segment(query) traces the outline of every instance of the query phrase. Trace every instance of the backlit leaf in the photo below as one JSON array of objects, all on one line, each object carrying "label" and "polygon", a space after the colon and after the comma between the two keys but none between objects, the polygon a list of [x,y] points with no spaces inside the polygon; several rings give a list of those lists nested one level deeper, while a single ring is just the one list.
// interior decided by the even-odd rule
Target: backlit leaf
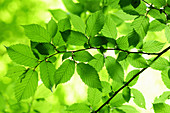
[{"label": "backlit leaf", "polygon": [[157,20],[154,20],[150,23],[149,30],[150,31],[154,32],[163,30],[166,26],[167,25],[163,24]]},{"label": "backlit leaf", "polygon": [[154,61],[152,65],[151,63],[151,68],[158,70],[162,70],[166,69],[169,65],[169,64],[168,60],[162,57],[159,57],[155,62]]},{"label": "backlit leaf", "polygon": [[146,36],[149,26],[149,18],[144,16],[141,16],[137,18],[132,22],[132,26],[134,29],[142,39]]},{"label": "backlit leaf", "polygon": [[170,89],[170,80],[168,74],[169,69],[167,67],[167,69],[162,71],[161,74],[161,76],[162,80],[167,88]]},{"label": "backlit leaf", "polygon": [[91,60],[91,62],[90,60],[88,64],[94,67],[98,72],[103,68],[104,64],[104,56],[100,54],[96,54],[95,56],[94,54],[94,59]]},{"label": "backlit leaf", "polygon": [[94,68],[88,64],[80,63],[78,63],[77,66],[77,71],[81,78],[84,83],[91,87],[96,88],[101,88],[101,86],[102,88],[101,83],[99,79],[99,76],[96,70],[94,69],[96,68]]},{"label": "backlit leaf", "polygon": [[53,88],[54,82],[54,77],[55,67],[52,63],[44,61],[40,64],[40,76],[42,81],[47,88],[51,90],[52,86]]},{"label": "backlit leaf", "polygon": [[128,37],[124,36],[119,38],[116,40],[117,45],[119,49],[127,50],[129,46],[128,39]]},{"label": "backlit leaf", "polygon": [[56,9],[54,10],[49,10],[53,17],[58,21],[68,17],[67,13],[60,9]]},{"label": "backlit leaf", "polygon": [[38,59],[36,58],[31,50],[32,49],[27,46],[28,45],[19,44],[15,44],[17,45],[13,45],[9,47],[7,47],[7,51],[10,58],[15,62],[22,65],[34,67],[35,66],[38,64]]},{"label": "backlit leaf", "polygon": [[163,103],[155,103],[157,104],[153,104],[153,108],[155,113],[168,113],[170,110],[170,105]]},{"label": "backlit leaf", "polygon": [[102,93],[96,88],[90,88],[89,86],[88,90],[88,94],[87,92],[88,96],[88,98],[87,96],[88,101],[92,106],[96,106],[101,100],[102,96]]},{"label": "backlit leaf", "polygon": [[131,89],[132,95],[133,93],[133,99],[134,97],[133,101],[135,102],[135,104],[142,108],[145,108],[145,99],[142,93],[136,89],[132,88],[134,89]]},{"label": "backlit leaf", "polygon": [[46,26],[47,26],[47,30],[52,38],[53,37],[54,37],[57,31],[58,27],[57,23],[52,19],[54,18],[51,18],[51,19]]},{"label": "backlit leaf", "polygon": [[67,108],[66,111],[71,111],[73,113],[90,113],[90,109],[88,105],[81,103],[76,103],[72,105]]},{"label": "backlit leaf", "polygon": [[146,41],[143,45],[142,51],[143,50],[145,52],[154,52],[152,53],[157,52],[158,52],[162,49],[165,44],[166,43],[163,43],[153,40],[149,41]]},{"label": "backlit leaf", "polygon": [[70,14],[70,20],[73,26],[76,30],[80,32],[85,33],[85,24],[82,19],[78,16],[73,14]]},{"label": "backlit leaf", "polygon": [[73,56],[74,60],[84,62],[88,62],[92,60],[93,59],[95,58],[87,51],[77,51],[79,52],[75,52]]},{"label": "backlit leaf", "polygon": [[86,34],[90,37],[92,37],[96,35],[102,28],[104,24],[104,16],[102,12],[100,11],[98,11],[96,12],[91,15],[90,16],[87,20]]},{"label": "backlit leaf", "polygon": [[58,27],[59,31],[63,32],[67,30],[70,30],[71,29],[71,25],[69,19],[70,18],[66,18],[61,20],[58,22]]},{"label": "backlit leaf", "polygon": [[87,37],[83,34],[79,32],[75,31],[66,31],[61,33],[64,40],[66,42],[71,45],[82,46],[88,41]]},{"label": "backlit leaf", "polygon": [[139,68],[144,68],[148,66],[147,62],[146,62],[145,58],[144,58],[140,55],[131,53],[131,54],[128,55],[127,59],[130,64],[134,67]]},{"label": "backlit leaf", "polygon": [[122,94],[125,101],[126,100],[128,103],[131,97],[131,91],[129,87],[125,87],[123,90]]},{"label": "backlit leaf", "polygon": [[[133,70],[129,72],[126,77],[125,82],[127,82],[135,75],[141,71],[139,70]],[[138,75],[134,80],[133,78],[133,82],[132,80],[128,85],[128,86],[132,86],[135,85],[139,77]]]},{"label": "backlit leaf", "polygon": [[165,35],[168,42],[169,44],[170,42],[170,25],[167,25],[165,28]]},{"label": "backlit leaf", "polygon": [[110,77],[114,80],[118,82],[123,82],[124,80],[124,71],[122,67],[115,59],[116,58],[114,58],[110,56],[106,57],[105,61],[105,65],[108,73]]},{"label": "backlit leaf", "polygon": [[72,61],[68,59],[64,61],[61,65],[55,72],[54,77],[56,87],[59,83],[64,83],[70,80],[74,73],[75,69],[75,65],[74,61]]},{"label": "backlit leaf", "polygon": [[106,18],[105,23],[102,30],[101,31],[104,36],[110,38],[116,39],[117,35],[117,31],[116,26],[114,22],[110,16],[106,16],[108,17]]},{"label": "backlit leaf", "polygon": [[25,99],[30,97],[33,96],[37,88],[38,84],[38,73],[36,71],[32,70],[28,70],[25,74],[24,72],[17,81],[15,87],[15,95],[17,100],[20,101],[21,99]]},{"label": "backlit leaf", "polygon": [[50,35],[45,28],[44,28],[39,25],[35,24],[30,24],[32,25],[23,25],[24,31],[25,31],[25,35],[31,40],[35,42],[51,42],[51,38]]}]

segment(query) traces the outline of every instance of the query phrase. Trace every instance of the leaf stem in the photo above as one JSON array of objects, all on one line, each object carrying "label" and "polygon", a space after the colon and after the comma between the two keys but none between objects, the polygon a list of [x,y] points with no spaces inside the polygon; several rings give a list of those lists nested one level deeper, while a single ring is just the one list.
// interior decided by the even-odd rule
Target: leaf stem
[{"label": "leaf stem", "polygon": [[123,89],[127,86],[128,86],[128,84],[132,81],[138,76],[140,75],[138,74],[140,74],[146,70],[152,63],[153,65],[153,61],[154,63],[159,57],[170,49],[170,46],[168,47],[161,52],[159,53],[158,54],[149,65],[148,67],[144,68],[139,72],[136,74],[127,82],[113,94],[106,102],[95,111],[93,112],[96,113],[99,111],[101,110],[99,109],[101,109],[111,101],[112,99],[113,98]]}]

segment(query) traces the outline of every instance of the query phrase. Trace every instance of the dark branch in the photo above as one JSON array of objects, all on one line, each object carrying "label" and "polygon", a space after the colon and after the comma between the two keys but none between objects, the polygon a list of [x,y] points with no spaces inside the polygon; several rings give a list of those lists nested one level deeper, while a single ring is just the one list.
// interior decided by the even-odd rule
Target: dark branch
[{"label": "dark branch", "polygon": [[150,63],[148,67],[144,68],[139,72],[135,75],[126,83],[114,93],[112,97],[111,97],[100,107],[95,111],[93,112],[96,113],[99,111],[101,110],[99,109],[101,109],[110,102],[112,98],[113,98],[123,89],[127,86],[128,86],[128,84],[132,81],[138,76],[140,75],[138,74],[140,74],[146,70],[152,63],[156,61],[159,57],[170,49],[170,45],[169,47],[163,50],[162,52],[158,53],[157,57],[155,57],[151,63]]}]

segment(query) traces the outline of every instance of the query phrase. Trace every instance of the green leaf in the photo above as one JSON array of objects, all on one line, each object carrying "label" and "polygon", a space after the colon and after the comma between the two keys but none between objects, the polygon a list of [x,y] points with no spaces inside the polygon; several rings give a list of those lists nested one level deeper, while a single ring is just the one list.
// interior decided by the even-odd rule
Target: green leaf
[{"label": "green leaf", "polygon": [[87,18],[86,32],[87,36],[92,37],[96,35],[102,28],[104,24],[104,16],[102,12],[100,11],[98,11],[89,16],[88,20]]},{"label": "green leaf", "polygon": [[133,98],[133,100],[135,104],[142,108],[146,109],[145,104],[145,99],[142,93],[136,89],[132,88],[131,91],[133,95],[134,100]]},{"label": "green leaf", "polygon": [[62,2],[63,2],[65,6],[68,11],[74,14],[80,15],[81,13],[82,11],[83,13],[83,6],[79,3],[75,3],[71,0],[62,0]]},{"label": "green leaf", "polygon": [[53,37],[54,37],[57,32],[58,26],[57,24],[53,19],[52,17],[51,19],[46,26],[47,26],[47,30],[52,38]]},{"label": "green leaf", "polygon": [[40,65],[40,76],[42,81],[47,88],[51,90],[54,84],[54,77],[55,67],[52,63],[45,61],[43,61]]},{"label": "green leaf", "polygon": [[65,18],[61,20],[58,22],[58,27],[59,31],[64,32],[64,31],[69,30],[71,29],[71,25],[69,19],[70,18]]},{"label": "green leaf", "polygon": [[65,52],[62,57],[62,60],[64,60],[72,56],[72,53],[70,52]]},{"label": "green leaf", "polygon": [[140,43],[141,38],[140,40],[140,37],[134,29],[132,32],[131,32],[127,35],[129,44],[129,48],[131,46],[138,48],[139,45],[140,47],[139,41]]},{"label": "green leaf", "polygon": [[158,52],[164,47],[165,43],[163,43],[153,40],[149,40],[151,41],[146,41],[143,45],[142,51],[143,50],[145,52],[154,52],[152,53]]},{"label": "green leaf", "polygon": [[[125,82],[127,82],[135,75],[141,71],[139,70],[133,70],[129,72],[126,77]],[[134,80],[133,78],[133,82],[132,80],[128,85],[128,86],[132,86],[135,85],[139,77],[138,75]]]},{"label": "green leaf", "polygon": [[149,11],[149,15],[156,19],[162,23],[165,23],[166,21],[166,17],[164,13],[160,13],[160,11],[156,9],[152,9]]},{"label": "green leaf", "polygon": [[168,76],[170,80],[170,68],[168,71]]},{"label": "green leaf", "polygon": [[87,96],[88,101],[93,107],[97,105],[99,105],[97,104],[101,101],[102,95],[102,94],[99,90],[95,88],[90,88],[89,86],[88,90],[88,94],[87,92],[88,96],[88,98]]},{"label": "green leaf", "polygon": [[122,10],[126,13],[132,15],[144,15],[142,14],[146,13],[146,6],[144,2],[139,3],[141,2],[138,0],[127,0],[129,1],[125,0],[120,0],[119,4]]},{"label": "green leaf", "polygon": [[149,18],[144,16],[141,16],[137,18],[132,22],[132,26],[134,29],[142,39],[146,36],[149,26]]},{"label": "green leaf", "polygon": [[98,36],[96,37],[91,37],[90,40],[90,45],[93,47],[105,45],[109,42],[108,41],[106,37]]},{"label": "green leaf", "polygon": [[76,103],[72,105],[67,108],[66,111],[71,111],[73,113],[90,113],[90,109],[91,110],[88,105],[81,103]]},{"label": "green leaf", "polygon": [[117,35],[117,31],[116,26],[114,22],[110,16],[107,16],[102,30],[101,31],[104,36],[110,38],[116,39]]},{"label": "green leaf", "polygon": [[125,102],[129,102],[129,101],[131,97],[131,89],[129,87],[125,87],[123,90],[122,94],[124,99],[125,100],[127,101]]},{"label": "green leaf", "polygon": [[158,99],[157,96],[154,101],[154,104],[159,103],[165,103],[166,100],[170,99],[170,91],[164,91],[166,92],[162,92],[164,93],[160,95]]},{"label": "green leaf", "polygon": [[71,45],[82,46],[86,43],[87,43],[88,40],[86,36],[83,34],[79,32],[75,31],[66,31],[61,33],[64,40],[66,42]]},{"label": "green leaf", "polygon": [[[128,105],[127,105],[123,105],[117,108],[125,112],[122,113],[140,113],[140,112],[136,110],[137,109],[132,106]],[[121,113],[123,112],[119,112]]]},{"label": "green leaf", "polygon": [[162,71],[161,74],[161,76],[162,80],[167,88],[170,89],[170,80],[168,74],[169,69],[167,67],[167,69]]},{"label": "green leaf", "polygon": [[15,87],[15,95],[17,100],[20,101],[21,99],[25,99],[30,97],[33,96],[37,88],[38,84],[38,73],[35,71],[33,70],[29,70],[25,73],[24,73],[20,76],[21,78],[17,80]]},{"label": "green leaf", "polygon": [[77,71],[81,78],[84,83],[91,87],[96,88],[102,88],[101,83],[99,79],[99,76],[96,70],[94,69],[96,68],[94,68],[88,64],[80,63],[78,63],[77,66]]},{"label": "green leaf", "polygon": [[53,39],[52,40],[55,46],[61,46],[65,45],[65,41],[64,41],[62,36],[60,32],[58,30],[57,32]]},{"label": "green leaf", "polygon": [[123,97],[122,93],[118,93],[110,102],[111,107],[118,107],[125,103],[126,102]]},{"label": "green leaf", "polygon": [[74,60],[84,62],[88,62],[92,60],[93,59],[95,58],[87,51],[77,51],[79,52],[75,52],[73,56]]},{"label": "green leaf", "polygon": [[38,44],[37,44],[35,48],[37,49],[40,54],[45,55],[49,55],[54,53],[55,52],[55,48],[53,47],[54,46],[48,43],[40,43]]},{"label": "green leaf", "polygon": [[163,30],[166,26],[167,25],[163,24],[157,20],[154,20],[150,23],[149,30],[150,31],[154,32]]},{"label": "green leaf", "polygon": [[128,55],[127,59],[130,64],[134,67],[139,68],[144,68],[148,66],[147,62],[146,62],[145,58],[144,58],[140,55],[132,53]]},{"label": "green leaf", "polygon": [[170,42],[170,25],[167,25],[165,28],[165,35],[168,42],[169,44]]},{"label": "green leaf", "polygon": [[84,34],[85,32],[85,24],[82,19],[78,16],[73,14],[70,14],[70,20],[74,28],[78,31]]},{"label": "green leaf", "polygon": [[35,24],[32,24],[28,25],[23,25],[22,27],[24,28],[25,34],[29,39],[35,42],[51,42],[51,38],[50,35],[45,28],[44,28],[39,25]]},{"label": "green leaf", "polygon": [[166,0],[150,0],[151,3],[155,6],[159,8],[166,5]]},{"label": "green leaf", "polygon": [[125,59],[127,57],[128,53],[126,52],[121,52],[118,54],[117,61],[121,61]]},{"label": "green leaf", "polygon": [[22,65],[34,67],[35,66],[38,64],[38,60],[34,55],[30,48],[26,45],[20,44],[15,44],[17,45],[13,45],[9,47],[6,47],[9,57],[15,62]]},{"label": "green leaf", "polygon": [[99,10],[100,10],[100,4],[101,0],[79,0],[80,3],[84,5],[84,9],[87,10],[89,10],[91,12],[95,12]]},{"label": "green leaf", "polygon": [[107,81],[102,81],[101,84],[103,88],[102,89],[102,93],[105,95],[109,94],[112,90],[111,87],[110,83],[106,82]]},{"label": "green leaf", "polygon": [[119,63],[119,62],[116,61],[115,58],[114,58],[110,56],[106,57],[105,61],[105,65],[108,73],[110,77],[114,80],[118,82],[123,82],[124,80],[124,71],[122,67]]},{"label": "green leaf", "polygon": [[159,57],[154,63],[153,61],[153,65],[152,63],[150,67],[157,70],[162,70],[166,69],[169,65],[169,64],[168,60],[162,57]]},{"label": "green leaf", "polygon": [[170,105],[163,103],[155,103],[157,104],[153,104],[153,108],[155,113],[169,113],[170,109]]},{"label": "green leaf", "polygon": [[124,36],[119,38],[116,40],[117,45],[119,49],[127,50],[129,48],[128,37]]},{"label": "green leaf", "polygon": [[104,56],[100,54],[96,54],[95,56],[94,54],[94,59],[92,59],[92,60],[88,62],[88,64],[94,67],[98,72],[103,68],[104,64]]},{"label": "green leaf", "polygon": [[7,72],[6,76],[12,78],[12,79],[16,79],[26,71],[26,68],[21,66],[12,66],[14,67],[9,67],[8,71]]},{"label": "green leaf", "polygon": [[68,59],[66,60],[65,60],[57,70],[56,70],[54,75],[55,83],[56,87],[59,83],[64,83],[70,80],[74,73],[75,69],[75,65],[74,61],[72,61]]},{"label": "green leaf", "polygon": [[58,21],[68,17],[67,13],[60,9],[56,9],[54,10],[49,10],[53,17]]},{"label": "green leaf", "polygon": [[141,1],[139,0],[131,0],[131,5],[135,8],[136,8],[140,5]]},{"label": "green leaf", "polygon": [[117,16],[113,14],[110,14],[110,16],[116,25],[117,26],[119,26],[125,21],[123,20]]}]

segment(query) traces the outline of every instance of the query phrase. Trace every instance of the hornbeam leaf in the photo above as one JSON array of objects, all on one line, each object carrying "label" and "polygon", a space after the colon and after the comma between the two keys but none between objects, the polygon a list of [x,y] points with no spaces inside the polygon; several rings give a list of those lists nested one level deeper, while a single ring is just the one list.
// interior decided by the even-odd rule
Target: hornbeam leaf
[{"label": "hornbeam leaf", "polygon": [[167,25],[165,28],[165,35],[167,39],[168,43],[170,43],[170,25]]},{"label": "hornbeam leaf", "polygon": [[100,11],[98,11],[96,12],[91,15],[90,16],[87,20],[87,25],[86,32],[87,36],[92,37],[96,35],[102,28],[104,24],[104,16],[102,12]]},{"label": "hornbeam leaf", "polygon": [[157,103],[166,103],[164,102],[170,98],[170,91],[164,91],[166,92],[162,92],[164,93],[162,94],[158,97],[155,98],[154,103],[154,104]]},{"label": "hornbeam leaf", "polygon": [[101,100],[102,96],[102,94],[99,90],[95,88],[90,88],[89,86],[88,91],[88,101],[92,106],[96,106]]},{"label": "hornbeam leaf", "polygon": [[144,68],[148,66],[148,65],[146,61],[142,56],[137,54],[132,53],[128,55],[127,59],[130,64],[134,67],[139,68]]},{"label": "hornbeam leaf", "polygon": [[85,24],[82,19],[78,16],[73,14],[70,14],[70,20],[73,26],[76,30],[80,32],[85,33]]},{"label": "hornbeam leaf", "polygon": [[94,68],[88,64],[80,63],[78,63],[77,66],[77,71],[80,76],[80,77],[84,83],[91,87],[96,88],[101,88],[101,86],[102,88],[101,83],[99,79],[99,76],[96,70],[94,69],[96,68]]},{"label": "hornbeam leaf", "polygon": [[108,73],[110,77],[114,80],[118,82],[123,82],[124,80],[124,71],[122,67],[115,59],[116,58],[114,58],[110,56],[106,57],[105,61],[105,65]]},{"label": "hornbeam leaf", "polygon": [[93,58],[90,62],[89,60],[89,65],[93,66],[98,72],[103,68],[104,64],[104,56],[100,54],[96,54],[95,56],[94,54],[94,60]]},{"label": "hornbeam leaf", "polygon": [[102,30],[101,31],[104,36],[111,38],[116,39],[117,35],[117,33],[116,26],[114,22],[110,16],[107,16],[107,18],[104,25]]},{"label": "hornbeam leaf", "polygon": [[143,46],[142,50],[146,52],[154,52],[152,53],[157,52],[158,52],[162,49],[165,44],[166,43],[163,43],[153,40],[149,41],[146,41],[143,45]]},{"label": "hornbeam leaf", "polygon": [[74,60],[78,61],[87,62],[91,61],[91,60],[95,58],[87,51],[77,51],[79,52],[75,52],[73,56]]},{"label": "hornbeam leaf", "polygon": [[132,106],[128,105],[123,105],[117,108],[122,111],[117,113],[141,113],[137,110],[136,109],[136,108]]},{"label": "hornbeam leaf", "polygon": [[52,86],[53,88],[54,82],[54,77],[55,67],[52,63],[44,61],[40,64],[40,76],[42,81],[47,88],[51,90]]},{"label": "hornbeam leaf", "polygon": [[90,107],[88,105],[81,103],[76,103],[72,105],[67,108],[66,111],[70,111],[74,113],[90,113]]},{"label": "hornbeam leaf", "polygon": [[32,25],[23,25],[24,31],[25,29],[25,34],[31,41],[38,42],[50,42],[51,40],[50,34],[47,32],[47,30],[39,25],[35,24],[30,24]]},{"label": "hornbeam leaf", "polygon": [[68,59],[66,60],[62,63],[62,65],[55,71],[54,78],[56,87],[59,83],[64,83],[70,80],[74,73],[75,69],[75,65],[74,61],[72,61]]},{"label": "hornbeam leaf", "polygon": [[155,103],[157,104],[153,104],[153,108],[155,113],[169,113],[170,109],[170,105],[163,103]]},{"label": "hornbeam leaf", "polygon": [[67,44],[79,46],[83,46],[88,40],[86,36],[82,33],[76,31],[72,31],[68,30],[68,31],[61,32],[61,34],[65,42],[67,42]]},{"label": "hornbeam leaf", "polygon": [[136,89],[132,88],[134,89],[131,89],[134,99],[132,100],[136,103],[135,104],[142,108],[145,108],[145,99],[142,93]]},{"label": "hornbeam leaf", "polygon": [[125,50],[127,50],[129,47],[128,37],[124,36],[119,38],[116,40],[116,41],[118,48]]},{"label": "hornbeam leaf", "polygon": [[21,66],[12,66],[14,67],[9,67],[8,71],[7,72],[6,76],[11,78],[14,79],[18,78],[19,76],[23,74],[26,70],[26,68]]},{"label": "hornbeam leaf", "polygon": [[53,19],[52,17],[51,19],[46,26],[47,26],[47,30],[52,38],[53,37],[54,37],[57,32],[58,26],[57,24]]},{"label": "hornbeam leaf", "polygon": [[25,74],[24,72],[17,81],[15,87],[15,95],[17,100],[20,101],[21,99],[25,99],[30,97],[33,96],[37,88],[38,84],[38,73],[36,71],[32,70],[28,70]]},{"label": "hornbeam leaf", "polygon": [[162,80],[167,88],[170,89],[170,80],[168,74],[169,69],[167,67],[167,69],[162,71],[161,74],[161,76]]},{"label": "hornbeam leaf", "polygon": [[148,18],[144,16],[141,16],[137,18],[132,22],[132,26],[134,29],[142,39],[144,38],[147,33],[149,26],[149,18]]},{"label": "hornbeam leaf", "polygon": [[[129,72],[126,77],[125,82],[127,82],[135,75],[141,71],[139,70],[133,70]],[[132,86],[135,85],[139,77],[138,75],[134,80],[133,78],[133,82],[132,80],[128,85],[128,86]]]},{"label": "hornbeam leaf", "polygon": [[67,13],[60,9],[56,9],[54,10],[49,10],[53,17],[58,21],[68,17]]},{"label": "hornbeam leaf", "polygon": [[17,45],[13,45],[9,47],[7,47],[7,51],[10,58],[15,62],[22,65],[34,67],[35,66],[38,64],[38,60],[34,55],[30,48],[26,45],[20,44],[15,44]]},{"label": "hornbeam leaf", "polygon": [[154,63],[153,61],[153,65],[152,63],[150,67],[156,70],[163,70],[167,68],[168,68],[169,64],[168,60],[162,57],[159,57]]}]

